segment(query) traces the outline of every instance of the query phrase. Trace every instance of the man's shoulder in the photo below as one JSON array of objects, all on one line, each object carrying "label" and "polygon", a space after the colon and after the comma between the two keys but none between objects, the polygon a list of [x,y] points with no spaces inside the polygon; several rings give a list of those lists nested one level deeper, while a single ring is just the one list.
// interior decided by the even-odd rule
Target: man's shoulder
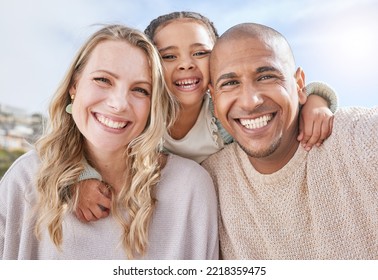
[{"label": "man's shoulder", "polygon": [[371,119],[372,121],[376,121],[378,117],[378,106],[376,107],[343,107],[338,109],[335,114],[335,120],[344,121],[350,122],[360,120],[361,118],[366,119]]},{"label": "man's shoulder", "polygon": [[378,107],[366,108],[368,107],[344,107],[338,109],[334,117],[334,129],[331,135],[339,135],[343,137],[346,135],[367,135],[365,136],[371,135],[376,137],[373,138],[378,139],[375,134],[376,129],[377,131],[378,117]]},{"label": "man's shoulder", "polygon": [[208,157],[208,158],[201,163],[202,166],[207,170],[215,169],[225,164],[229,164],[230,159],[235,157],[236,155],[236,151],[237,143],[233,142],[233,143],[227,145],[222,149]]}]

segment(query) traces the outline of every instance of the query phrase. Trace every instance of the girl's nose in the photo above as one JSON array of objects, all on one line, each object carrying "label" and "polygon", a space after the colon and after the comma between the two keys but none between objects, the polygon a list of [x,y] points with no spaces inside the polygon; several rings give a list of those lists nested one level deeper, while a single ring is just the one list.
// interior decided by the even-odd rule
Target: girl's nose
[{"label": "girl's nose", "polygon": [[191,57],[186,57],[181,59],[179,64],[178,67],[181,70],[186,70],[193,69],[195,66]]}]

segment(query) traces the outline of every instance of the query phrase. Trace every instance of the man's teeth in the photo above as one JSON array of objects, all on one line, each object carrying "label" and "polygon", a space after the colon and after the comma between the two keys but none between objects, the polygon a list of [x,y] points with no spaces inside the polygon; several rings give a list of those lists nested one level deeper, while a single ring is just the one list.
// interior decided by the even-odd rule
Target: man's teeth
[{"label": "man's teeth", "polygon": [[249,129],[255,129],[263,127],[267,125],[269,121],[273,118],[273,115],[271,114],[267,115],[265,115],[261,117],[254,119],[240,119],[240,123],[245,127]]},{"label": "man's teeth", "polygon": [[114,121],[105,117],[102,115],[97,115],[97,120],[103,124],[108,127],[117,129],[122,128],[126,126],[127,122],[120,122]]}]

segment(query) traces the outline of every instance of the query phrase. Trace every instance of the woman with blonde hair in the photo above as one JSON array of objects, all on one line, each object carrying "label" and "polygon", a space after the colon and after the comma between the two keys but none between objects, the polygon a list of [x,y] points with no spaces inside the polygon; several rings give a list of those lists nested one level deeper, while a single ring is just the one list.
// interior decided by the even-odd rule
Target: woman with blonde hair
[{"label": "woman with blonde hair", "polygon": [[[119,25],[109,25],[94,33],[80,49],[55,95],[49,108],[50,128],[36,144],[36,149],[20,157],[5,174],[0,183],[0,255],[2,259],[218,259],[217,208],[213,184],[207,172],[195,162],[171,154],[167,155],[162,152],[161,144],[164,133],[174,120],[175,101],[165,89],[159,53],[142,32]],[[95,223],[81,223],[74,215],[78,196],[66,187],[77,183],[88,165],[96,170],[108,187],[103,193],[112,197],[110,206],[111,219],[103,219]]]}]

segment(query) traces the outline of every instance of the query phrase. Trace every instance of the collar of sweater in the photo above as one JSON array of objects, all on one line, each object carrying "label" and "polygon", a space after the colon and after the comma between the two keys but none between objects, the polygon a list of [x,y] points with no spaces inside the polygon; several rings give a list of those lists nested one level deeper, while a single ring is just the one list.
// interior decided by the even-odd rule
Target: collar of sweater
[{"label": "collar of sweater", "polygon": [[306,167],[304,163],[307,157],[308,153],[301,145],[299,145],[297,151],[289,162],[282,168],[276,172],[269,174],[263,174],[257,171],[250,162],[247,155],[239,146],[240,145],[235,145],[236,152],[241,160],[241,164],[247,175],[254,182],[258,184],[269,185],[275,185],[283,183],[286,180],[290,180],[295,173],[299,173],[294,176],[305,176],[305,172],[302,169]]}]

